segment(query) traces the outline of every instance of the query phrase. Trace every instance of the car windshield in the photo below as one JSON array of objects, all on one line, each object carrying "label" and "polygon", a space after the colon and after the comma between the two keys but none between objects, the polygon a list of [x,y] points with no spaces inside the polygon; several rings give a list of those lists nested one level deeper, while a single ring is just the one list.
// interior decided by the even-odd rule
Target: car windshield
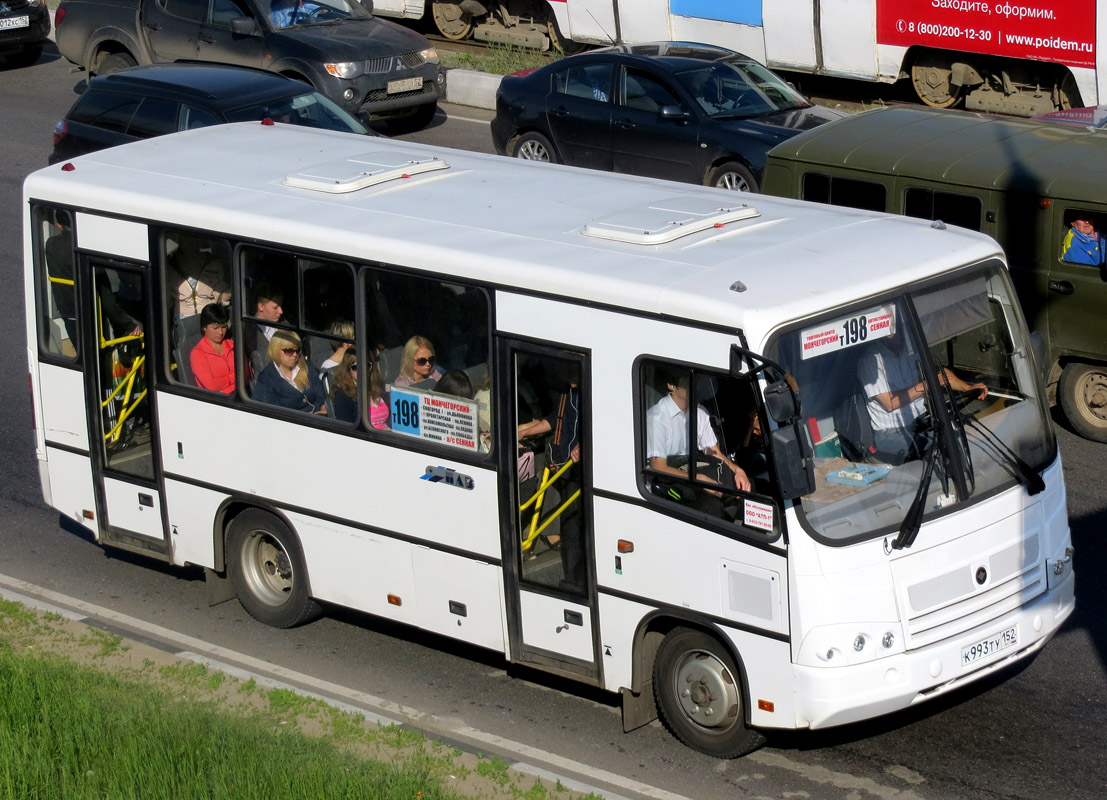
[{"label": "car windshield", "polygon": [[273,27],[279,29],[297,26],[307,26],[328,24],[348,19],[369,19],[371,15],[357,0],[261,0],[263,12],[268,1],[267,17]]},{"label": "car windshield", "polygon": [[227,118],[233,122],[250,121],[268,118],[280,122],[318,128],[363,134],[368,134],[366,127],[328,98],[315,91],[309,91],[301,94],[244,107],[227,112]]},{"label": "car windshield", "polygon": [[1035,372],[1030,344],[1006,272],[996,264],[941,284],[874,302],[780,335],[771,352],[798,382],[804,419],[815,443],[816,490],[802,498],[802,514],[811,532],[833,544],[902,530],[914,505],[927,520],[1020,482],[1033,494],[1038,472],[1053,458],[1055,446]]},{"label": "car windshield", "polygon": [[705,113],[714,118],[748,118],[807,107],[811,104],[768,68],[756,62],[743,59],[735,59],[716,62],[676,74],[678,79],[692,95]]}]

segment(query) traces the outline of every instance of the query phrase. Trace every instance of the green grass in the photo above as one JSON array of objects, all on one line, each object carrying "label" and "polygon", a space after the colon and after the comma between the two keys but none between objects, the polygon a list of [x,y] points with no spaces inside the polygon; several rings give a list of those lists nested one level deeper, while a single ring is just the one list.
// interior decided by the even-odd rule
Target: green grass
[{"label": "green grass", "polygon": [[525,69],[540,67],[559,59],[562,55],[555,53],[544,53],[534,49],[491,43],[485,52],[477,53],[459,53],[442,51],[438,52],[445,68],[459,68],[504,75]]},{"label": "green grass", "polygon": [[[412,753],[392,764],[364,759],[330,741],[278,726],[271,716],[227,713],[209,704],[187,702],[149,684],[135,683],[50,655],[21,655],[0,639],[0,800],[35,798],[109,798],[113,800],[202,799],[258,800],[356,798],[447,800],[456,796],[441,786],[433,757]],[[272,710],[285,712],[299,708],[302,703],[276,691],[268,693]]]}]

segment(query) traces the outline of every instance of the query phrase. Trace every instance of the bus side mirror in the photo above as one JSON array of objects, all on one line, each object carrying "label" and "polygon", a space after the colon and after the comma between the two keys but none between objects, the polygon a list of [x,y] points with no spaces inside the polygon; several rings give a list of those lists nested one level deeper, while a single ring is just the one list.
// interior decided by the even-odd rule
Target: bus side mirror
[{"label": "bus side mirror", "polygon": [[796,422],[773,431],[770,438],[778,489],[783,499],[787,500],[811,494],[815,489],[814,462],[812,456],[812,447],[807,429]]},{"label": "bus side mirror", "polygon": [[798,399],[785,379],[781,379],[768,384],[764,391],[765,404],[771,418],[779,424],[790,422],[800,416],[800,410],[798,406]]}]

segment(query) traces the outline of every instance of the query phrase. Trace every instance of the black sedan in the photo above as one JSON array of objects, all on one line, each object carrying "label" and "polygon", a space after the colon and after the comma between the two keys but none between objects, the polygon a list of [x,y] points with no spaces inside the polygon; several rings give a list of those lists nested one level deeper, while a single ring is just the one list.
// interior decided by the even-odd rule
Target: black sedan
[{"label": "black sedan", "polygon": [[529,159],[722,187],[740,191],[758,191],[768,151],[776,144],[804,130],[839,117],[844,113],[812,104],[769,69],[753,59],[730,50],[696,43],[665,42],[609,47],[562,59],[532,72],[505,77],[497,93],[497,112],[492,124],[493,143],[498,153]]},{"label": "black sedan", "polygon": [[54,129],[54,149],[49,162],[54,163],[100,149],[145,138],[221,123],[270,119],[274,121],[363,134],[371,133],[366,127],[331,100],[302,83],[268,71],[212,64],[188,64],[179,62],[134,67],[91,79],[88,87]]}]

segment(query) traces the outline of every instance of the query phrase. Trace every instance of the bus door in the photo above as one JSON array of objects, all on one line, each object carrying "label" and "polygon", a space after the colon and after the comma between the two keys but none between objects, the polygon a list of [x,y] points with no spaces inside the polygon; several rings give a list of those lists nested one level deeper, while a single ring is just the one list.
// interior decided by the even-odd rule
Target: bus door
[{"label": "bus door", "polygon": [[500,415],[512,425],[501,440],[518,444],[501,448],[505,476],[510,476],[510,489],[501,495],[512,506],[500,516],[505,521],[502,533],[511,658],[586,680],[600,679],[596,653],[598,633],[592,551],[591,475],[588,361],[581,353],[513,343],[501,350],[501,373],[506,379],[508,413]]},{"label": "bus door", "polygon": [[101,540],[144,552],[168,554],[156,468],[156,436],[150,396],[153,376],[152,349],[147,344],[149,293],[149,277],[146,268],[89,257],[87,264],[90,292],[85,296],[87,317],[92,320],[91,347],[85,348],[86,388],[93,456],[99,463],[97,486]]}]

